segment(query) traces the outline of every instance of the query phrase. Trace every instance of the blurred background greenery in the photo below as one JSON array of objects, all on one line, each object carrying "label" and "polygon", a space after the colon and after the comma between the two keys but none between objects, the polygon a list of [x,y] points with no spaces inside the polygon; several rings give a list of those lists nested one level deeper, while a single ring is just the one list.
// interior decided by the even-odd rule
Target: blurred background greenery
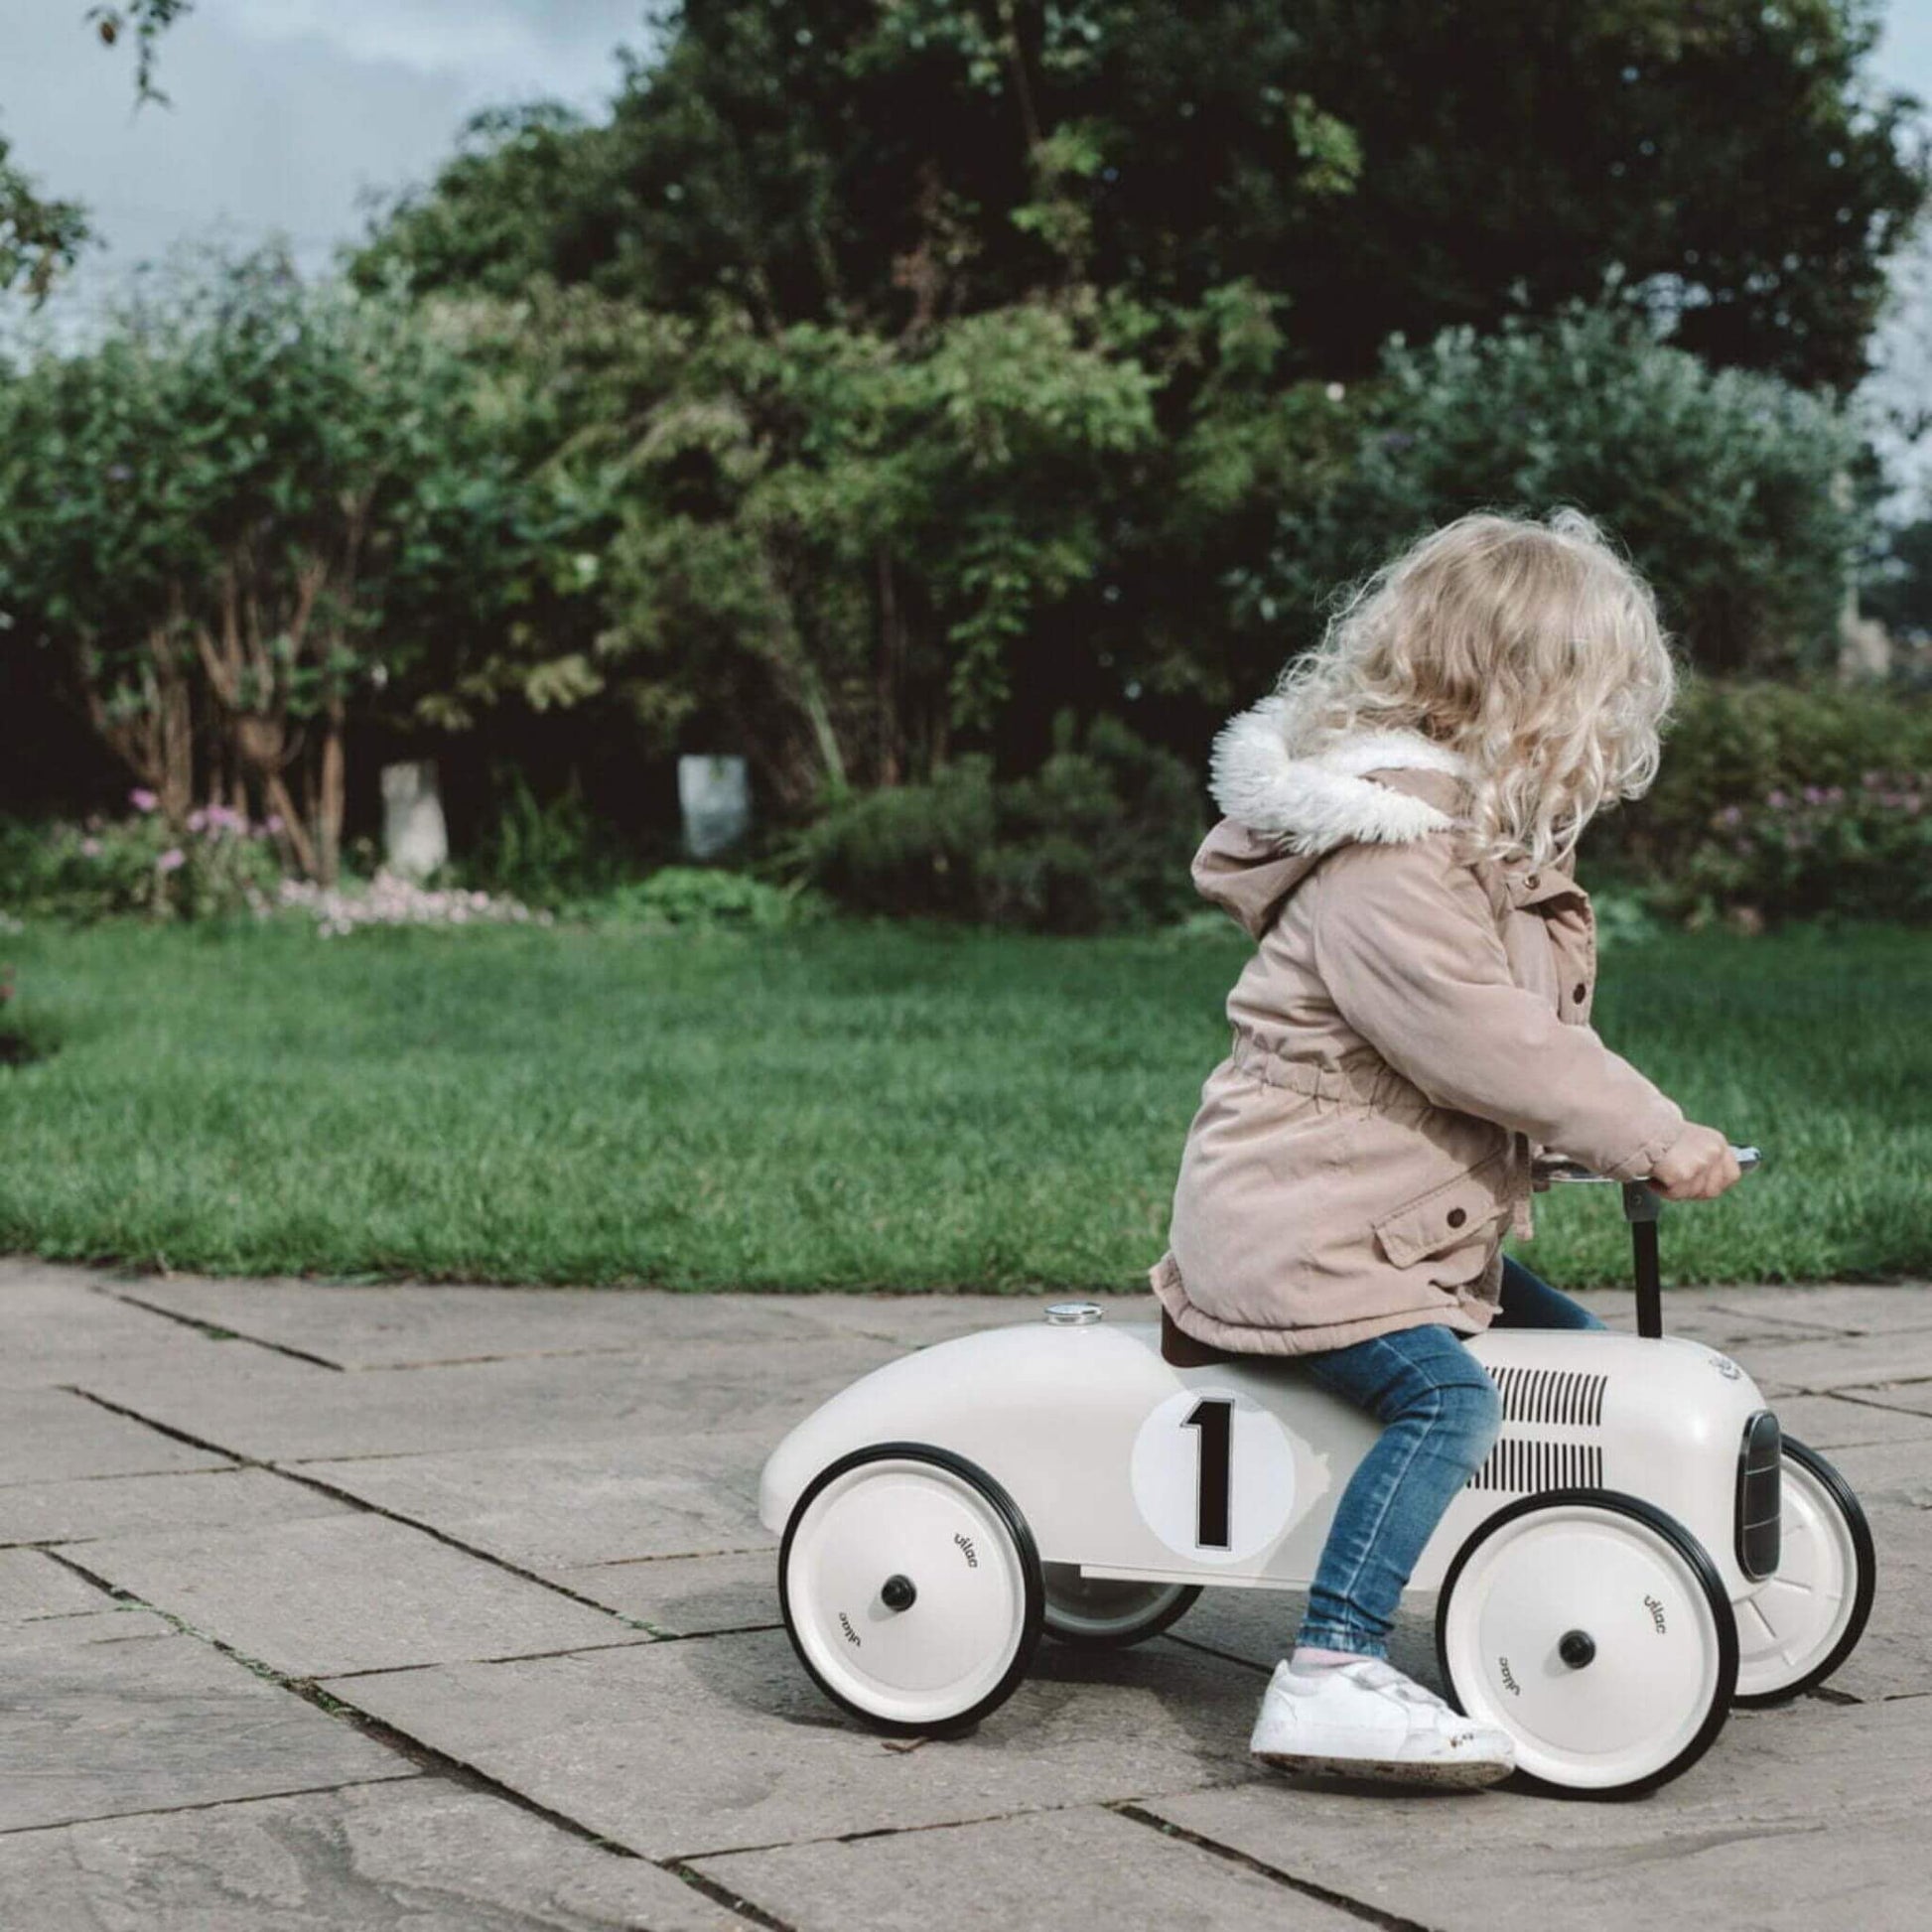
[{"label": "blurred background greenery", "polygon": [[[475,115],[430,181],[386,195],[325,273],[276,242],[186,253],[72,330],[36,307],[86,259],[89,216],[0,144],[0,917],[19,927],[0,1097],[13,1149],[0,1240],[192,1264],[771,1283],[1126,1280],[1158,1250],[1165,1193],[1237,949],[1199,928],[1187,881],[1210,734],[1315,637],[1340,589],[1425,528],[1471,507],[1589,510],[1650,576],[1691,678],[1656,790],[1592,828],[1585,859],[1622,974],[1714,980],[1690,1032],[1643,998],[1602,1009],[1665,1081],[1729,1100],[1744,1139],[1772,1118],[1805,1148],[1831,1208],[1712,1219],[1694,1268],[1770,1275],[1932,1266],[1932,1232],[1902,1205],[1913,1123],[1862,1083],[1930,1073],[1918,1026],[1932,882],[1932,502],[1910,465],[1930,422],[1922,395],[1880,408],[1867,379],[1932,189],[1925,109],[1873,72],[1884,10],[1860,0],[1592,0],[1549,10],[1455,1],[694,0],[645,20],[605,110],[505,104]],[[907,1040],[869,1076],[801,1062],[784,1108],[692,1138],[688,1116],[823,1003]],[[381,877],[383,767],[406,759],[438,767],[452,855],[428,881]],[[747,761],[752,833],[704,866],[681,849],[676,763],[693,753]],[[578,1095],[580,1180],[525,1196],[476,1181],[534,1145],[529,1082]],[[151,97],[198,13],[181,0],[135,0],[85,16]],[[501,1046],[490,1067],[362,1053],[368,1004]],[[1763,1062],[1805,985],[1829,1005],[1833,1103],[1808,1127],[1779,1094],[1818,1093],[1815,1059]],[[989,1038],[1049,1078],[1091,1027],[1137,1064],[1132,1089],[1074,1083],[1062,1122]],[[974,988],[925,1043],[893,977]],[[1055,1006],[1066,972],[1136,989],[1112,1025]],[[619,1108],[598,1043],[618,1017],[652,1048]],[[943,1088],[897,1139],[885,1130],[935,1066],[965,1059],[971,1102]],[[1089,937],[1081,966],[982,928]],[[1572,1280],[1609,1253],[1582,1237],[1543,1262]],[[375,1123],[413,1107],[416,1173]],[[362,927],[525,927],[419,941]],[[358,949],[324,965],[310,930]]]}]

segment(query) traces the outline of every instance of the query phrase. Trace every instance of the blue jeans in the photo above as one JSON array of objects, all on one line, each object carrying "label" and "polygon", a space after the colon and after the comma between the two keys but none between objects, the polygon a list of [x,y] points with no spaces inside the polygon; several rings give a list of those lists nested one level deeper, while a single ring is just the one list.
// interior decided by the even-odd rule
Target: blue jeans
[{"label": "blue jeans", "polygon": [[[1352,1474],[1337,1504],[1297,1641],[1304,1644],[1382,1657],[1401,1593],[1424,1548],[1452,1499],[1486,1458],[1501,1428],[1501,1398],[1491,1378],[1456,1332],[1442,1324],[1424,1324],[1301,1358],[1311,1378],[1385,1424],[1382,1435]],[[1605,1327],[1597,1317],[1506,1256],[1494,1327]]]}]

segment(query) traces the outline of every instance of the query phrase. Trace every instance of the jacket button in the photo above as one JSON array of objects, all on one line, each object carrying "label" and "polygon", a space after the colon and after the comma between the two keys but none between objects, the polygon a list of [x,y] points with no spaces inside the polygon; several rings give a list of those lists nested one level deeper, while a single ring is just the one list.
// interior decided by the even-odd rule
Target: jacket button
[{"label": "jacket button", "polygon": [[1581,1005],[1587,999],[1587,987],[1583,983],[1579,983],[1574,987],[1572,996],[1574,1002]]},{"label": "jacket button", "polygon": [[1526,876],[1523,883],[1530,890],[1536,889],[1539,884],[1539,874],[1531,873]]},{"label": "jacket button", "polygon": [[1448,1225],[1452,1228],[1460,1228],[1467,1219],[1466,1210],[1458,1206],[1450,1209],[1447,1216]]}]

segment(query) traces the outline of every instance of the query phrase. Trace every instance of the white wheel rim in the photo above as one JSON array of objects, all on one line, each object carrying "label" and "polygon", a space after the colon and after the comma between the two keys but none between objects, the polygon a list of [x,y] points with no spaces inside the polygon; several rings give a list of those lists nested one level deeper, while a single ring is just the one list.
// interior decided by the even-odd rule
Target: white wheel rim
[{"label": "white wheel rim", "polygon": [[1740,1658],[1737,1692],[1745,1696],[1772,1695],[1805,1677],[1841,1638],[1855,1611],[1859,1557],[1849,1522],[1824,1484],[1802,1463],[1787,1454],[1781,1461],[1780,1557],[1778,1571],[1737,1606]]},{"label": "white wheel rim", "polygon": [[[1665,1768],[1691,1743],[1709,1718],[1722,1688],[1722,1636],[1710,1600],[1695,1572],[1672,1543],[1648,1524],[1598,1505],[1559,1504],[1523,1514],[1486,1538],[1457,1577],[1444,1623],[1445,1656],[1458,1698],[1469,1716],[1507,1728],[1515,1740],[1518,1766],[1536,1776],[1572,1788],[1604,1789],[1634,1782]],[[1590,1637],[1595,1655],[1580,1669],[1563,1661],[1559,1643],[1574,1629]]]},{"label": "white wheel rim", "polygon": [[[812,1500],[793,1532],[787,1557],[786,1597],[791,1628],[815,1671],[834,1692],[877,1719],[909,1724],[939,1723],[968,1712],[998,1686],[1017,1655],[1026,1628],[1026,1576],[1020,1551],[1002,1516],[972,1482],[940,1465],[897,1457],[862,1463],[830,1481]],[[881,1594],[894,1575],[909,1579],[916,1593],[909,1607],[894,1611]]]},{"label": "white wheel rim", "polygon": [[1082,1577],[1074,1564],[1044,1566],[1045,1621],[1051,1630],[1077,1636],[1100,1637],[1117,1636],[1140,1628],[1164,1612],[1188,1586]]}]

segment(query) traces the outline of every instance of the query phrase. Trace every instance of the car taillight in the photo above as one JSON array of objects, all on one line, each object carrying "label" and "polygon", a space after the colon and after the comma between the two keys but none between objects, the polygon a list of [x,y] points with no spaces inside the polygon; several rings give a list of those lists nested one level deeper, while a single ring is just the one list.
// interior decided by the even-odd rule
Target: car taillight
[{"label": "car taillight", "polygon": [[1738,1465],[1735,1517],[1737,1559],[1743,1574],[1756,1582],[1775,1573],[1780,1560],[1780,1511],[1781,1430],[1775,1415],[1765,1410],[1752,1416],[1744,1428]]}]

